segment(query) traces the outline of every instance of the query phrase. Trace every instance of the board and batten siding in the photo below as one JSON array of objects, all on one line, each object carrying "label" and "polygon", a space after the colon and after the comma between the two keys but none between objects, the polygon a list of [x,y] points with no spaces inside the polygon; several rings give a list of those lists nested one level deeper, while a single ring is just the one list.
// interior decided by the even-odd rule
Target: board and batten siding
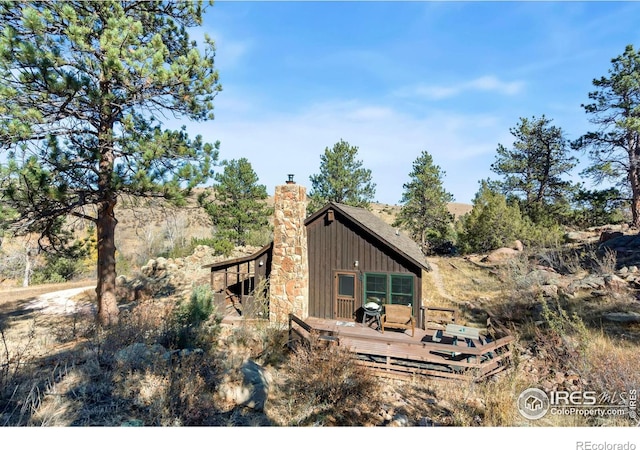
[{"label": "board and batten siding", "polygon": [[[328,220],[325,214],[307,224],[309,268],[309,316],[333,319],[335,316],[333,295],[336,271],[356,272],[358,280],[356,296],[356,309],[362,306],[363,278],[364,273],[401,273],[414,275],[414,292],[416,297],[414,304],[414,316],[417,317],[421,303],[421,285],[422,269],[403,257],[388,246],[363,230],[339,212],[335,211],[333,220]],[[359,261],[356,268],[354,262]]]}]

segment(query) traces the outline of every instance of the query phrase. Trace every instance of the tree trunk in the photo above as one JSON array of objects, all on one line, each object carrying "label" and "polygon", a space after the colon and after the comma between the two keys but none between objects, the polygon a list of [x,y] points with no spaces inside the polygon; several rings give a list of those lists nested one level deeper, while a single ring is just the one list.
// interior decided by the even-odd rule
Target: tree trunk
[{"label": "tree trunk", "polygon": [[[96,289],[98,308],[97,321],[104,326],[109,326],[118,323],[118,308],[116,294],[116,287],[115,230],[117,223],[114,210],[117,202],[117,196],[112,185],[112,181],[115,159],[113,136],[113,118],[110,104],[105,102],[102,112],[104,118],[99,125],[98,144],[100,155],[98,181],[98,187],[101,197],[98,207],[96,224],[97,230],[97,285]],[[109,81],[101,80],[101,89],[106,99],[109,92]]]},{"label": "tree trunk", "polygon": [[31,255],[31,248],[30,244],[25,244],[25,267],[23,281],[23,287],[28,287],[30,284],[30,278],[32,270]]},{"label": "tree trunk", "polygon": [[630,179],[632,176],[636,177],[635,180],[631,182],[632,192],[631,208],[632,216],[632,221],[631,226],[635,228],[640,229],[640,181],[637,177],[638,177],[638,171],[633,169],[630,173]]},{"label": "tree trunk", "polygon": [[640,228],[640,148],[638,145],[634,145],[635,141],[632,136],[628,136],[627,139],[628,144],[629,160],[628,178],[631,189],[632,196],[631,203],[632,220],[631,227]]},{"label": "tree trunk", "polygon": [[99,208],[97,222],[97,233],[98,237],[97,250],[97,288],[96,288],[98,308],[98,313],[97,318],[99,323],[104,326],[109,326],[118,323],[118,308],[116,294],[116,287],[115,230],[117,222],[114,214],[114,210],[116,203],[115,197],[111,197],[107,200],[103,201]]}]

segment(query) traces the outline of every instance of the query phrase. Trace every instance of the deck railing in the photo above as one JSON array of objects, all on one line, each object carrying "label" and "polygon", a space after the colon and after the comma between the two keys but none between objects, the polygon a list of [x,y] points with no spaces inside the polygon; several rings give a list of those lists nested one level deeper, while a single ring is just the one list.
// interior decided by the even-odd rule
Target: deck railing
[{"label": "deck railing", "polygon": [[290,342],[301,341],[312,345],[319,339],[332,342],[347,348],[353,353],[358,363],[373,370],[378,374],[398,377],[420,375],[450,379],[479,381],[495,374],[509,367],[511,359],[511,345],[514,341],[513,335],[500,333],[494,335],[492,339],[482,338],[478,340],[467,340],[469,346],[456,345],[431,341],[401,339],[390,334],[367,336],[347,328],[336,331],[315,329],[303,320],[293,315],[289,315],[289,332]]}]

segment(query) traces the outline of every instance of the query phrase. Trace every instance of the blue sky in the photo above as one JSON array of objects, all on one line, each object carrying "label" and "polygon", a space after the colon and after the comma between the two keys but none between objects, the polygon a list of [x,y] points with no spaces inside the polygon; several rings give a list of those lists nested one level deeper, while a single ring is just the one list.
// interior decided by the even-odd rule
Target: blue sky
[{"label": "blue sky", "polygon": [[628,43],[640,48],[640,3],[626,2],[269,2],[219,1],[206,11],[204,28],[191,31],[193,39],[205,32],[214,38],[217,46],[216,61],[223,90],[215,100],[215,121],[187,125],[190,132],[221,143],[220,159],[247,158],[270,194],[292,172],[297,182],[310,188],[309,176],[319,172],[321,153],[342,139],[359,148],[358,157],[372,173],[378,202],[398,204],[414,160],[426,149],[444,172],[444,188],[453,194],[457,202],[470,203],[482,179],[497,177],[490,169],[498,143],[510,147],[514,140],[509,131],[521,118],[545,115],[572,140],[592,128],[582,107],[593,89],[592,80],[608,74],[611,59],[621,54]]}]

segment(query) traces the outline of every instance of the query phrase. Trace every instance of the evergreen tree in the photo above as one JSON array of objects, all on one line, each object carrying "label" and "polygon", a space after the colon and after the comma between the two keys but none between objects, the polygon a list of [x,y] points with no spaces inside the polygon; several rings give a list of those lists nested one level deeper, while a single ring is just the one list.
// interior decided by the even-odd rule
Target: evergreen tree
[{"label": "evergreen tree", "polygon": [[479,190],[474,197],[472,210],[460,219],[457,225],[458,231],[458,243],[463,253],[474,252],[485,252],[509,245],[521,237],[521,232],[523,228],[523,220],[518,206],[508,204],[505,196],[491,188],[489,183],[483,179]]},{"label": "evergreen tree", "polygon": [[448,209],[448,203],[453,201],[453,195],[447,192],[442,185],[442,179],[445,174],[438,165],[434,165],[432,157],[428,152],[423,151],[413,164],[413,170],[409,175],[410,181],[404,184],[404,192],[400,203],[402,207],[393,225],[407,229],[414,240],[419,243],[425,255],[430,253],[450,239],[452,231],[451,224],[453,219]]},{"label": "evergreen tree", "polygon": [[204,143],[200,137],[191,140],[184,131],[164,130],[162,120],[166,114],[200,120],[212,119],[213,98],[220,89],[214,63],[214,44],[207,36],[200,50],[196,42],[189,39],[187,28],[202,25],[202,1],[93,1],[77,0],[56,2],[0,2],[0,152],[5,152],[8,158],[0,180],[0,198],[21,214],[15,226],[19,231],[42,233],[41,244],[56,247],[59,218],[71,215],[94,223],[97,231],[97,284],[98,320],[105,325],[117,322],[115,236],[117,220],[114,211],[120,196],[163,197],[178,202],[195,186],[207,180],[217,156],[216,146]]},{"label": "evergreen tree", "polygon": [[511,150],[499,143],[495,162],[491,166],[491,170],[503,177],[501,181],[493,181],[492,186],[511,199],[515,199],[519,202],[522,213],[536,223],[561,221],[563,216],[568,214],[569,204],[568,200],[575,187],[562,177],[570,174],[577,162],[575,158],[569,155],[570,147],[561,128],[551,125],[552,121],[544,116],[540,118],[521,118],[516,127],[509,130],[515,139]]},{"label": "evergreen tree", "polygon": [[309,195],[309,212],[311,213],[319,209],[329,201],[360,207],[368,207],[375,194],[375,185],[372,181],[371,171],[362,167],[362,161],[357,160],[358,147],[352,146],[347,142],[341,140],[330,149],[327,147],[321,156],[320,173],[310,176],[312,188]]},{"label": "evergreen tree", "polygon": [[577,225],[584,228],[598,226],[623,223],[626,219],[623,211],[627,210],[628,203],[617,188],[611,188],[599,190],[591,190],[580,188],[573,199],[573,222]]},{"label": "evergreen tree", "polygon": [[590,116],[590,122],[597,126],[597,131],[588,132],[574,143],[575,149],[588,150],[593,164],[582,174],[592,177],[596,182],[613,181],[623,191],[630,192],[632,220],[632,226],[640,227],[640,54],[634,50],[633,45],[628,45],[622,55],[611,60],[612,66],[609,70],[609,76],[593,80],[593,84],[597,89],[587,94],[592,103],[581,105]]},{"label": "evergreen tree", "polygon": [[214,201],[209,201],[202,197],[200,199],[212,219],[218,238],[233,245],[246,245],[251,232],[268,229],[269,217],[272,213],[265,201],[268,196],[266,187],[258,183],[258,178],[249,161],[245,158],[223,162],[224,172],[215,174]]}]

